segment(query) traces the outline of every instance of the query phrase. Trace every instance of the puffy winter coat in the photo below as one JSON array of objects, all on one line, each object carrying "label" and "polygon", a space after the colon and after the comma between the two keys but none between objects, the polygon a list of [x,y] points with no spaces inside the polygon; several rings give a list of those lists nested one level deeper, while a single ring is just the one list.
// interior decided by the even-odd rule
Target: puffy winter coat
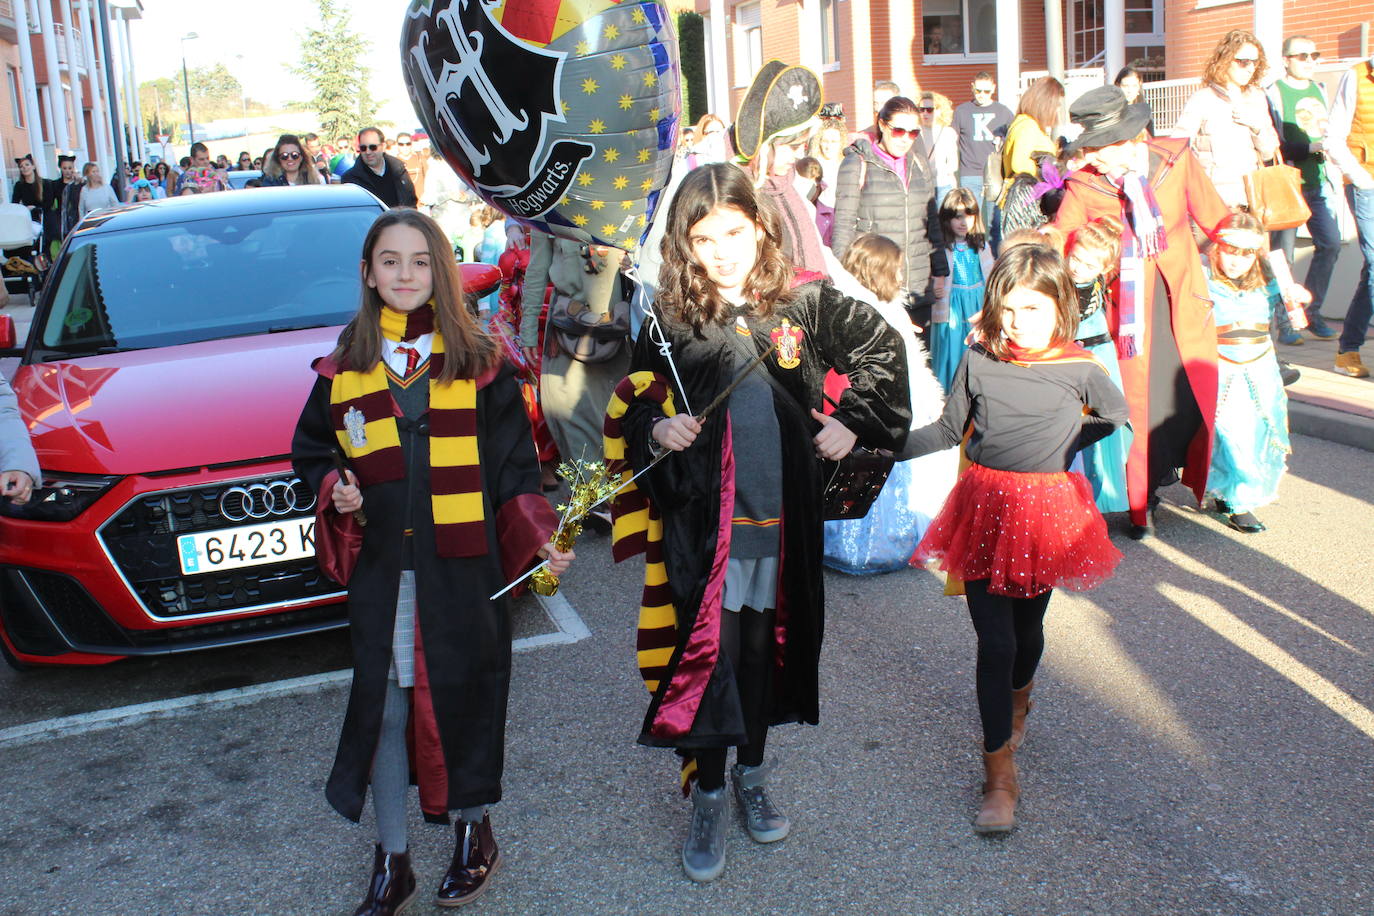
[{"label": "puffy winter coat", "polygon": [[932,276],[948,276],[949,270],[944,252],[931,166],[915,144],[905,157],[906,182],[878,158],[870,139],[860,138],[847,148],[837,176],[836,200],[831,249],[839,258],[857,235],[870,232],[886,236],[898,244],[906,255],[906,270],[903,286],[911,296],[913,305],[927,306],[934,301]]}]

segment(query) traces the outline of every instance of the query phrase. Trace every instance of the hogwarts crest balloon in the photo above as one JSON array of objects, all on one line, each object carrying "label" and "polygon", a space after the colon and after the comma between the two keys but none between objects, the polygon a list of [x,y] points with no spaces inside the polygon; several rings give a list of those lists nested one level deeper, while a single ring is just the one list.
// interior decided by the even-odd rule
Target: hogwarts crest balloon
[{"label": "hogwarts crest balloon", "polygon": [[579,241],[633,249],[647,230],[671,167],[681,108],[677,42],[665,0],[412,0],[401,39],[405,78],[416,112],[443,156],[484,199],[510,216],[549,233]]}]

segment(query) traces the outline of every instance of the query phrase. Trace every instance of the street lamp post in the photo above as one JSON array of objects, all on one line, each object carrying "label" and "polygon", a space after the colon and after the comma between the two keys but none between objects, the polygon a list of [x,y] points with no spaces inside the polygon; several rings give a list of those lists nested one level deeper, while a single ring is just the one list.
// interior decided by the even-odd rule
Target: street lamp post
[{"label": "street lamp post", "polygon": [[195,144],[194,132],[189,91],[189,82],[186,61],[184,41],[198,39],[198,33],[190,32],[180,39],[182,52],[183,80],[186,102],[188,125],[188,131],[191,145]]}]

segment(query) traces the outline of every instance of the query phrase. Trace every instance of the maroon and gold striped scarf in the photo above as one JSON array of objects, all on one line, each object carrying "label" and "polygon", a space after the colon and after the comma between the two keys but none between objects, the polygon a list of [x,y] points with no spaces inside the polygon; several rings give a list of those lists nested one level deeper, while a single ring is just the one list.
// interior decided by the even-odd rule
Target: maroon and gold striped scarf
[{"label": "maroon and gold striped scarf", "polygon": [[[476,379],[457,379],[445,384],[437,380],[444,364],[443,338],[435,332],[429,367],[429,402],[431,497],[438,555],[446,557],[479,556],[487,554],[481,471],[477,438]],[[384,359],[366,371],[342,369],[332,378],[330,411],[338,441],[363,487],[401,479],[406,474],[397,421],[400,412],[390,391]],[[385,308],[381,309],[381,334],[390,341],[412,340],[435,329],[432,304],[406,314]]]}]

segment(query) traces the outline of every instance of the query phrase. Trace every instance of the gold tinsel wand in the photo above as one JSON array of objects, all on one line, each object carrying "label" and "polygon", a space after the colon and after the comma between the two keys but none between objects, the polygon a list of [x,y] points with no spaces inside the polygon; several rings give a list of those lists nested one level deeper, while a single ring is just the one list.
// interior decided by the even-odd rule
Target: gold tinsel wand
[{"label": "gold tinsel wand", "polygon": [[[550,541],[560,551],[570,550],[582,530],[582,521],[588,513],[623,490],[673,452],[665,449],[647,465],[622,484],[612,478],[603,463],[580,461],[562,463],[556,471],[571,485],[572,493],[567,503],[555,508],[562,513],[559,524]],[[546,560],[491,596],[489,600],[494,600],[529,579],[534,593],[547,597],[557,592],[560,579],[549,570]],[[703,422],[728,399],[730,395],[773,351],[773,345],[761,351],[748,365],[696,418]]]}]

